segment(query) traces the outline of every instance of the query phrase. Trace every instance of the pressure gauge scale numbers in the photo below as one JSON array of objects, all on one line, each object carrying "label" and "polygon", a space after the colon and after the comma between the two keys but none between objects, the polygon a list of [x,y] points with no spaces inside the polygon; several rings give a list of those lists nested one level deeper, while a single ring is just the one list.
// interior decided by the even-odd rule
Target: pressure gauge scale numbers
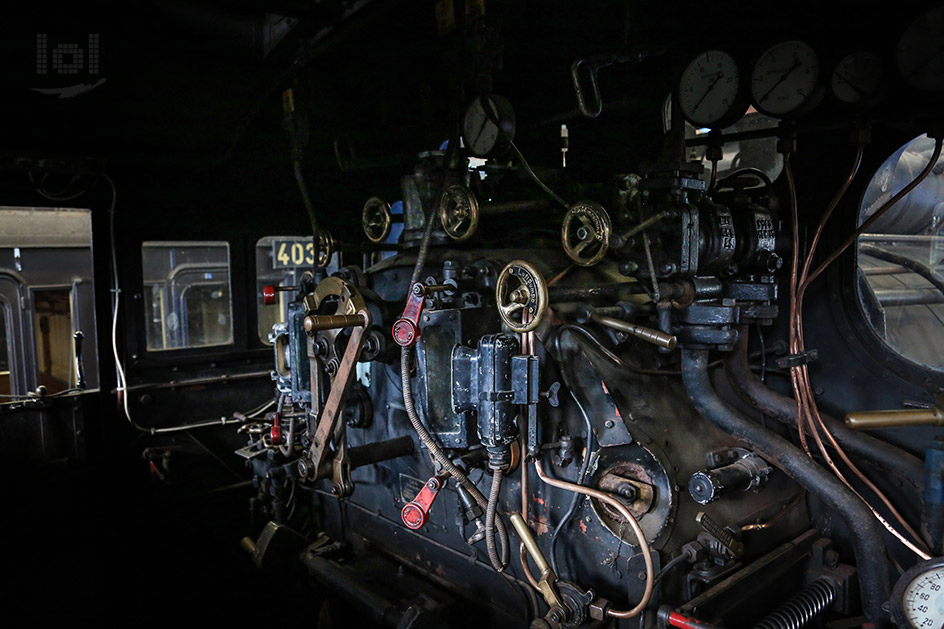
[{"label": "pressure gauge scale numbers", "polygon": [[700,127],[720,127],[734,122],[743,114],[746,107],[746,99],[740,98],[741,90],[740,77],[736,61],[731,55],[722,51],[712,50],[700,54],[689,63],[680,78],[677,96],[681,112],[689,122]]},{"label": "pressure gauge scale numbers", "polygon": [[773,46],[763,53],[755,64],[751,80],[751,94],[755,105],[761,112],[773,116],[786,116],[799,113],[814,105],[818,90],[819,62],[816,53],[808,44],[798,41],[786,41]]},{"label": "pressure gauge scale numbers", "polygon": [[921,629],[940,629],[944,624],[944,559],[936,558],[919,564],[908,571],[900,578],[892,593],[892,610],[894,619],[899,626]]}]

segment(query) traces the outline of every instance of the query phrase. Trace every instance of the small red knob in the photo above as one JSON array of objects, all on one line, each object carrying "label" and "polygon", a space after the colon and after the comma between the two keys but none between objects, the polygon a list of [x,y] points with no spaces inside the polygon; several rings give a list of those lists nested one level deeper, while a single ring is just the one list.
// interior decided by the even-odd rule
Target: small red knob
[{"label": "small red knob", "polygon": [[413,530],[419,529],[427,523],[430,515],[419,505],[414,502],[411,502],[404,506],[401,512],[401,519],[407,527]]},{"label": "small red knob", "polygon": [[278,424],[274,424],[270,431],[270,440],[273,445],[280,445],[283,443],[281,426]]},{"label": "small red knob", "polygon": [[400,318],[394,325],[392,331],[393,338],[398,345],[405,347],[413,345],[420,335],[420,328],[412,321],[405,318]]},{"label": "small red knob", "polygon": [[275,292],[275,287],[270,285],[263,286],[263,301],[265,305],[274,305],[276,302]]}]

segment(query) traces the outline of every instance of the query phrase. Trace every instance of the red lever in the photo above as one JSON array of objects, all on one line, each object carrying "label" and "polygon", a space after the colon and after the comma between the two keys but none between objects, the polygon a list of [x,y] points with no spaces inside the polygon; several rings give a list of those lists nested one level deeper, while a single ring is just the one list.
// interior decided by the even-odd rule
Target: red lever
[{"label": "red lever", "polygon": [[434,501],[440,490],[444,487],[449,475],[444,472],[429,479],[423,488],[417,495],[415,499],[403,507],[401,511],[401,519],[408,528],[415,530],[420,528],[426,524],[429,518],[429,511]]},{"label": "red lever", "polygon": [[263,299],[264,305],[273,305],[276,303],[275,292],[275,287],[270,285],[263,286]]},{"label": "red lever", "polygon": [[392,334],[394,340],[399,346],[408,347],[416,343],[421,333],[419,321],[425,302],[427,292],[424,284],[417,282],[412,285],[409,298],[402,315],[393,325]]},{"label": "red lever", "polygon": [[274,423],[270,430],[270,440],[273,445],[280,445],[283,443],[282,436],[282,432],[281,427],[279,423],[279,417],[276,413]]}]

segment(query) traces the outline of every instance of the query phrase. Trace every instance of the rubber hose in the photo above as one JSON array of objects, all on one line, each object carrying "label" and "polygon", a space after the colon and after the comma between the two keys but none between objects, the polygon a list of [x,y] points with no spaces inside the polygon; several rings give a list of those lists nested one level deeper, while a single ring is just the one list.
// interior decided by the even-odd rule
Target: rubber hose
[{"label": "rubber hose", "polygon": [[[822,419],[840,446],[849,453],[858,457],[878,469],[892,474],[907,484],[920,495],[922,491],[922,479],[924,475],[924,464],[920,459],[894,446],[867,434],[851,430],[842,422],[821,412]],[[759,381],[751,371],[747,359],[748,335],[743,327],[739,332],[734,351],[724,354],[724,366],[728,379],[736,392],[747,402],[771,418],[797,430],[797,407],[794,399],[776,392]]]},{"label": "rubber hose", "polygon": [[882,610],[882,606],[889,596],[889,574],[885,560],[886,550],[880,525],[866,505],[830,472],[818,464],[786,439],[760,426],[724,402],[717,394],[711,384],[708,373],[708,350],[682,349],[682,377],[685,388],[699,414],[769,462],[840,514],[852,534],[857,564],[863,612],[876,627],[888,626],[887,614]]},{"label": "rubber hose", "polygon": [[[493,473],[490,492],[486,509],[485,530],[486,545],[489,558],[493,566],[496,566],[496,570],[502,572],[507,567],[507,563],[502,561],[498,554],[495,541],[496,520],[496,516],[500,494],[501,485],[504,474],[504,470],[496,469]],[[501,566],[500,570],[497,566]]]}]

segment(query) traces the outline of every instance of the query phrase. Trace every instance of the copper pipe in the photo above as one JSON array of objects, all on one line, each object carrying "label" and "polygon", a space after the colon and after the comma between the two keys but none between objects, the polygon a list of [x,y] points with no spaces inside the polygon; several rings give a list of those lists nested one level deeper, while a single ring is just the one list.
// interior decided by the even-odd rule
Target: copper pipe
[{"label": "copper pipe", "polygon": [[616,618],[632,618],[643,612],[651,597],[654,585],[654,569],[649,544],[636,519],[620,501],[610,494],[605,492],[568,482],[555,479],[545,474],[540,462],[535,458],[534,464],[537,475],[548,485],[594,498],[611,506],[629,523],[637,539],[646,569],[646,586],[642,597],[638,604],[628,611],[624,611],[608,608],[606,612],[608,616]]}]

